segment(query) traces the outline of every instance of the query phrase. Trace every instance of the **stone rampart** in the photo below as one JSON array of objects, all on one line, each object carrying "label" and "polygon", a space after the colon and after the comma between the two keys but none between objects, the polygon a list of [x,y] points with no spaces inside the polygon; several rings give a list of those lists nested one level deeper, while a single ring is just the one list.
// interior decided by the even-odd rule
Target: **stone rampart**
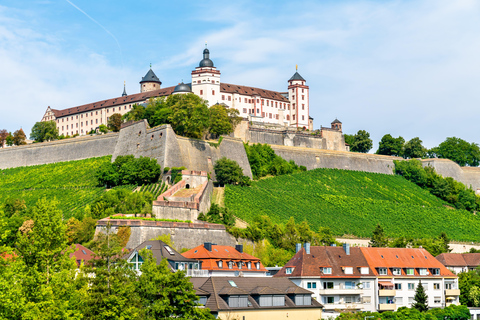
[{"label": "stone rampart", "polygon": [[423,159],[422,162],[423,166],[430,166],[434,168],[437,173],[445,177],[451,177],[456,180],[463,183],[468,187],[473,189],[477,194],[480,193],[480,168],[476,167],[461,167],[456,163],[450,160],[446,159]]},{"label": "stone rampart", "polygon": [[348,152],[344,151],[336,151],[317,149],[293,147],[279,146],[271,145],[276,154],[288,161],[293,160],[298,165],[303,165],[309,170],[319,168],[326,168],[352,170],[388,174],[393,174],[394,167],[393,160],[397,159],[402,161],[402,158],[378,155]]},{"label": "stone rampart", "polygon": [[67,161],[78,160],[109,155],[112,155],[118,138],[118,133],[108,133],[110,134],[95,136],[84,136],[49,142],[40,143],[36,143],[28,145],[5,148],[0,148],[0,169],[12,168],[16,167],[37,165]]},{"label": "stone rampart", "polygon": [[161,235],[170,234],[175,246],[179,251],[182,248],[190,249],[206,242],[216,243],[220,245],[233,246],[237,243],[235,238],[226,232],[225,226],[217,224],[205,223],[188,223],[161,221],[131,220],[118,219],[107,219],[98,220],[96,228],[96,233],[105,232],[106,225],[109,222],[113,232],[117,233],[119,227],[124,226],[129,226],[131,230],[130,238],[125,248],[132,249],[145,241],[153,239]]}]

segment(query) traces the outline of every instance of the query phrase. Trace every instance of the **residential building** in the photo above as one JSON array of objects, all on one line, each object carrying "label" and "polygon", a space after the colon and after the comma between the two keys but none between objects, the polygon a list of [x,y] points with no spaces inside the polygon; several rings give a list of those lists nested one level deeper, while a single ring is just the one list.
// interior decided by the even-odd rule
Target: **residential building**
[{"label": "residential building", "polygon": [[315,246],[311,247],[307,242],[302,249],[301,244],[297,244],[295,256],[273,277],[278,278],[282,277],[290,279],[297,285],[313,292],[313,297],[324,305],[323,316],[327,318],[338,315],[338,310],[367,311],[376,311],[375,302],[375,277],[359,247],[351,247],[346,243],[344,247],[328,246]]},{"label": "residential building", "polygon": [[110,116],[116,113],[123,115],[129,111],[134,104],[142,104],[153,98],[168,96],[172,94],[193,93],[207,101],[210,106],[219,103],[238,110],[241,117],[256,122],[313,130],[313,120],[309,115],[310,108],[309,103],[309,88],[306,84],[306,80],[296,71],[288,81],[287,91],[279,92],[241,85],[222,83],[220,78],[221,72],[215,67],[210,55],[209,49],[205,48],[203,52],[203,58],[191,74],[191,83],[186,84],[182,82],[176,86],[161,88],[162,83],[151,67],[140,82],[140,93],[128,95],[124,86],[123,94],[119,97],[100,101],[60,110],[48,107],[41,121],[55,121],[60,135],[84,135],[97,128],[102,124],[106,125]]},{"label": "residential building", "polygon": [[258,320],[256,319],[281,319],[316,320],[321,318],[322,312],[322,305],[311,297],[312,292],[297,286],[293,282],[286,278],[278,278],[263,277],[259,278],[231,277],[211,277],[207,278],[191,278],[190,280],[193,284],[199,299],[199,303],[210,309],[216,318],[224,320],[231,319]]},{"label": "residential building", "polygon": [[200,261],[184,257],[170,246],[160,240],[150,240],[142,243],[123,257],[128,263],[132,264],[132,268],[138,272],[140,272],[140,268],[144,261],[144,259],[141,255],[140,250],[145,249],[150,250],[158,265],[162,261],[160,260],[167,259],[171,270],[173,272],[180,270],[186,271],[187,276],[206,276],[200,272]]},{"label": "residential building", "polygon": [[81,244],[74,244],[74,252],[70,254],[70,258],[74,258],[78,267],[83,263],[85,263],[95,258],[95,253]]},{"label": "residential building", "polygon": [[457,274],[462,272],[466,272],[474,270],[480,265],[480,253],[442,253],[435,258],[442,263],[446,267],[454,273]]},{"label": "residential building", "polygon": [[201,261],[201,269],[208,272],[208,276],[227,276],[232,277],[236,276],[247,277],[267,277],[268,271],[262,264],[260,259],[243,252],[243,245],[238,245],[234,248],[229,246],[222,246],[207,242],[192,249],[182,254],[184,257]]},{"label": "residential building", "polygon": [[443,307],[452,304],[459,304],[458,278],[424,249],[392,248],[350,247],[347,243],[340,247],[311,247],[306,243],[303,248],[298,243],[296,255],[273,277],[285,277],[290,279],[296,284],[306,289],[314,291],[314,298],[324,304],[324,317],[334,316],[338,314],[337,310],[373,311],[393,311],[403,306],[411,307],[417,286],[421,282],[425,289],[428,296],[429,307]]}]

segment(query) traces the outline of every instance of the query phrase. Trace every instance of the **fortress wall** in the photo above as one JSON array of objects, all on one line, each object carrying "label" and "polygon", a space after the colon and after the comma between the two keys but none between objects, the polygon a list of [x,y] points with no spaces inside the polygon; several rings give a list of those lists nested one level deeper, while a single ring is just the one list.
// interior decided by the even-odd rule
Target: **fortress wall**
[{"label": "fortress wall", "polygon": [[324,138],[325,145],[322,149],[332,150],[347,151],[345,146],[345,142],[344,137],[341,131],[329,129],[330,128],[322,128],[321,130],[323,140]]},{"label": "fortress wall", "polygon": [[[245,150],[243,146],[243,142],[239,139],[228,137],[224,137],[220,145],[216,148],[205,141],[181,137],[177,136],[178,145],[181,156],[181,162],[183,166],[190,170],[207,171],[213,176],[213,166],[217,160],[223,157],[226,157],[237,162],[242,167],[244,175],[252,177],[251,170]],[[169,152],[172,147],[170,144],[167,152]]]},{"label": "fortress wall", "polygon": [[108,133],[110,134],[95,136],[85,136],[55,141],[50,142],[38,143],[22,146],[18,146],[0,149],[0,169],[44,164],[67,161],[78,160],[109,155],[112,155],[119,135],[118,133]]},{"label": "fortress wall", "polygon": [[[155,238],[161,235],[170,234],[175,248],[179,249],[184,248],[190,249],[206,242],[211,242],[219,245],[234,246],[238,243],[235,238],[226,232],[226,228],[222,225],[206,223],[185,223],[158,221],[127,220],[109,219],[113,232],[117,233],[119,226],[131,226],[131,232],[130,238],[125,248],[132,249],[144,242]],[[106,220],[104,219],[97,222],[96,233],[105,232]]]},{"label": "fortress wall", "polygon": [[292,147],[278,146],[271,145],[276,154],[288,161],[293,159],[297,165],[303,165],[309,170],[319,168],[332,168],[379,173],[388,174],[393,174],[394,165],[393,160],[402,158],[393,157],[369,154],[356,153],[343,151],[335,151],[316,149]]},{"label": "fortress wall", "polygon": [[456,163],[450,160],[446,159],[423,159],[422,162],[423,166],[430,166],[434,168],[436,172],[444,177],[451,177],[456,180],[463,183],[468,187],[470,187],[478,193],[480,190],[480,168],[476,167],[461,167]]}]

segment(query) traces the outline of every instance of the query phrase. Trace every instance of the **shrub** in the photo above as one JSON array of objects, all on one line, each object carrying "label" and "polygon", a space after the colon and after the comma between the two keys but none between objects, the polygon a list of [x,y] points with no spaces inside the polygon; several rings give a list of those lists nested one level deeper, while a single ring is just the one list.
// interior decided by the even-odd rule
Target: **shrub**
[{"label": "shrub", "polygon": [[101,166],[99,168],[96,175],[99,185],[104,185],[112,187],[122,185],[137,185],[154,183],[158,181],[161,173],[161,169],[156,160],[146,157],[135,158],[132,154],[125,156],[118,156],[113,163],[105,163]]}]

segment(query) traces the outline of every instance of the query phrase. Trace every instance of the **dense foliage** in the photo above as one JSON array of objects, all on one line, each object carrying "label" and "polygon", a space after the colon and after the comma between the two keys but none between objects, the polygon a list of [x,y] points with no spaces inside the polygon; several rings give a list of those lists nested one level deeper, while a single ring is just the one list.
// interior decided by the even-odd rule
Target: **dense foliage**
[{"label": "dense foliage", "polygon": [[128,155],[124,156],[118,156],[113,163],[103,163],[98,169],[96,175],[99,185],[112,187],[122,185],[140,185],[154,183],[158,182],[161,172],[161,168],[155,159],[144,157],[136,158],[132,155]]},{"label": "dense foliage", "polygon": [[466,272],[459,273],[458,278],[460,293],[460,303],[469,307],[480,307],[480,269],[477,269]]},{"label": "dense foliage", "polygon": [[238,110],[234,109],[228,109],[223,105],[215,105],[209,108],[207,102],[195,94],[185,94],[171,95],[165,98],[150,99],[146,107],[134,105],[131,111],[124,115],[122,119],[139,121],[137,120],[146,119],[151,127],[157,126],[163,124],[170,124],[176,133],[180,135],[195,138],[203,138],[210,133],[216,136],[231,133],[241,119]]},{"label": "dense foliage", "polygon": [[368,132],[364,130],[359,130],[355,135],[344,134],[345,142],[350,145],[350,151],[354,152],[367,153],[369,152],[373,145],[373,143]]},{"label": "dense foliage", "polygon": [[37,142],[50,141],[58,139],[59,134],[56,123],[53,119],[52,121],[46,121],[36,122],[32,128],[30,135],[30,139],[34,140]]},{"label": "dense foliage", "polygon": [[269,144],[254,144],[250,145],[248,144],[244,144],[245,148],[252,172],[253,178],[256,179],[269,175],[275,176],[294,173],[304,171],[306,171],[306,167],[302,166],[298,166],[292,161],[288,162],[276,154]]},{"label": "dense foliage", "polygon": [[214,167],[215,174],[217,182],[221,184],[230,184],[249,185],[250,181],[249,177],[243,175],[243,171],[236,161],[223,157],[216,161]]},{"label": "dense foliage", "polygon": [[449,159],[455,162],[461,166],[478,166],[480,163],[480,149],[477,143],[469,143],[462,139],[454,137],[449,137],[437,147],[433,148],[429,151],[429,156],[432,158],[444,158]]},{"label": "dense foliage", "polygon": [[466,186],[450,177],[444,178],[440,175],[436,173],[432,167],[423,167],[421,162],[419,160],[399,161],[395,161],[395,173],[404,177],[408,180],[427,190],[441,199],[446,201],[459,209],[465,209],[470,211],[474,211],[478,209],[480,205],[480,197],[476,196],[474,190],[466,188]]},{"label": "dense foliage", "polygon": [[107,125],[108,129],[114,132],[116,132],[120,131],[122,122],[122,115],[118,113],[113,113],[108,119]]},{"label": "dense foliage", "polygon": [[468,308],[465,305],[459,306],[452,305],[444,308],[437,308],[431,309],[425,312],[421,312],[414,308],[401,307],[396,312],[389,311],[380,313],[360,312],[350,313],[352,312],[343,313],[335,319],[340,320],[361,320],[371,318],[375,320],[379,319],[382,320],[442,320],[446,319],[457,320],[469,320],[471,316]]},{"label": "dense foliage", "polygon": [[255,182],[249,187],[227,185],[225,189],[225,206],[241,219],[250,222],[264,215],[268,216],[276,223],[283,223],[293,216],[298,221],[307,220],[311,228],[329,227],[335,235],[351,234],[362,237],[368,237],[379,222],[390,237],[433,238],[445,231],[453,240],[477,241],[477,231],[480,226],[480,218],[464,210],[452,210],[446,207],[447,203],[436,197],[400,176],[331,169],[316,169],[311,171],[265,179]]}]

